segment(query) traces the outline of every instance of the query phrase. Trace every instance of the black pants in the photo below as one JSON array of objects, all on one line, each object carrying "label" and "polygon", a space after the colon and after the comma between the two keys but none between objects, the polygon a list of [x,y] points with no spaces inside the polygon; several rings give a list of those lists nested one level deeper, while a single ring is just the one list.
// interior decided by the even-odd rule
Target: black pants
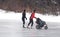
[{"label": "black pants", "polygon": [[24,26],[25,22],[25,18],[22,18],[23,24]]},{"label": "black pants", "polygon": [[33,19],[30,19],[29,23],[28,24],[29,27],[30,23],[32,28],[33,24]]}]

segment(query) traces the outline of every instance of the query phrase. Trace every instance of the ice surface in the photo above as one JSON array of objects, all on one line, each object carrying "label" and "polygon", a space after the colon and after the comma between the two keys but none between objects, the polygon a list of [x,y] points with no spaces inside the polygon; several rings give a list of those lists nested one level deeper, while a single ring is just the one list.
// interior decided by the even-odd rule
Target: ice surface
[{"label": "ice surface", "polygon": [[[45,15],[47,16],[39,14],[36,13],[36,17],[40,17],[42,20],[46,21],[46,22],[48,26],[48,30],[40,29],[42,30],[38,30],[34,27],[36,26],[35,19],[34,20],[34,24],[33,29],[22,28],[22,22],[21,17],[22,17],[21,13],[16,13],[12,12],[14,13],[10,12],[12,13],[8,12],[10,13],[4,13],[7,11],[1,10],[0,11],[0,37],[60,37],[60,16],[49,16]],[[27,25],[29,21],[29,17],[31,13],[27,13],[28,17],[27,15],[28,20],[27,18],[25,26],[27,26]],[[1,12],[2,12],[2,13],[1,14]]]},{"label": "ice surface", "polygon": [[[37,30],[33,25],[33,29],[22,28],[22,22],[14,20],[0,20],[0,37],[60,37],[60,23],[55,23],[47,22],[49,28],[48,29],[48,30],[43,29],[39,30]],[[27,26],[27,24],[24,25]],[[26,21],[26,23],[27,23],[27,22]],[[35,24],[34,23],[34,25],[35,25]]]}]

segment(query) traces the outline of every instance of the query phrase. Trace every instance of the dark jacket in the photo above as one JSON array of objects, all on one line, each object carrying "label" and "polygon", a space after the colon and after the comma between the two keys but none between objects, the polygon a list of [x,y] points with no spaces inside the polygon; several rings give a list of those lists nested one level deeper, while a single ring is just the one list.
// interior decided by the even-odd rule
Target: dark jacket
[{"label": "dark jacket", "polygon": [[24,11],[22,14],[22,18],[26,18],[26,13]]}]

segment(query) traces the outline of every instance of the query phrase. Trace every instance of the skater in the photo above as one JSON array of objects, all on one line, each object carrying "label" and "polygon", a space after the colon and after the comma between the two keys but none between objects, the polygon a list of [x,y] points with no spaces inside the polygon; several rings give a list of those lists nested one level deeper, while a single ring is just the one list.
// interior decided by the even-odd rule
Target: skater
[{"label": "skater", "polygon": [[37,18],[35,16],[35,11],[37,10],[34,10],[31,15],[29,19],[30,20],[28,24],[27,28],[30,28],[28,27],[31,23],[31,29],[33,25],[33,18]]},{"label": "skater", "polygon": [[26,14],[26,10],[24,10],[22,14],[22,18],[23,24],[23,28],[25,28],[25,25],[24,27],[25,23],[25,18],[27,21]]}]

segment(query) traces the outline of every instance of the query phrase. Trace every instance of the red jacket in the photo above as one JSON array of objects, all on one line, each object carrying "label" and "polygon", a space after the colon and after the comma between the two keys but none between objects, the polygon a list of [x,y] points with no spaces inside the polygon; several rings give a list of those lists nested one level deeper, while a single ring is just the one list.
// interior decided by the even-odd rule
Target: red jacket
[{"label": "red jacket", "polygon": [[31,19],[35,18],[35,13],[33,12],[30,17]]}]

